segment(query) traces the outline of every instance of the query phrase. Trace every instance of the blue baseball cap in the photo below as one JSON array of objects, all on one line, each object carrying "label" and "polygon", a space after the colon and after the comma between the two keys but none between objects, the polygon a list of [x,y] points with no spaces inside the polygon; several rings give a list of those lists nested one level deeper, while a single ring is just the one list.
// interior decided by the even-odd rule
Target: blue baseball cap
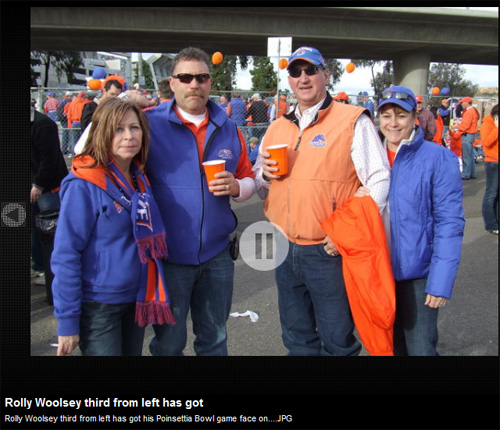
[{"label": "blue baseball cap", "polygon": [[401,86],[393,86],[386,89],[382,92],[382,96],[381,101],[378,106],[378,111],[383,105],[391,103],[397,105],[406,111],[410,112],[416,110],[417,102],[416,98],[413,92],[409,88]]},{"label": "blue baseball cap", "polygon": [[299,48],[292,53],[288,60],[288,64],[287,69],[289,69],[292,63],[297,60],[302,60],[310,63],[317,66],[320,66],[326,69],[327,67],[326,63],[323,57],[319,51],[315,48],[311,47],[304,47]]}]

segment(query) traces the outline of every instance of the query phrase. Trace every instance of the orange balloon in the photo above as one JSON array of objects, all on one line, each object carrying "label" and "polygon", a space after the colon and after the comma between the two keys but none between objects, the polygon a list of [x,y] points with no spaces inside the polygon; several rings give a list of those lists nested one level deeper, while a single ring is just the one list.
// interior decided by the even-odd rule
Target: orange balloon
[{"label": "orange balloon", "polygon": [[351,62],[346,65],[346,70],[348,73],[352,73],[355,69],[355,64]]},{"label": "orange balloon", "polygon": [[440,94],[440,88],[436,87],[433,87],[432,90],[432,94],[436,96]]},{"label": "orange balloon", "polygon": [[102,88],[102,84],[101,80],[97,79],[90,79],[87,84],[88,87],[93,90],[98,90]]},{"label": "orange balloon", "polygon": [[284,69],[288,66],[288,62],[287,59],[283,58],[284,59],[280,59],[279,63],[279,67],[282,71]]},{"label": "orange balloon", "polygon": [[223,60],[223,56],[221,52],[215,52],[212,56],[212,63],[215,65],[221,63]]}]

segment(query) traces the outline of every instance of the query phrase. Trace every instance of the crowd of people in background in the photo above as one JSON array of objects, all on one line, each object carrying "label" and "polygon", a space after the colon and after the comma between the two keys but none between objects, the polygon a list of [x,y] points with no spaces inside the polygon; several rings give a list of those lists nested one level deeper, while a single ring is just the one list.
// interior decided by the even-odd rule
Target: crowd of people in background
[{"label": "crowd of people in background", "polygon": [[[289,256],[276,271],[283,342],[291,355],[357,355],[362,347],[354,336],[354,323],[343,279],[349,254],[334,228],[342,225],[343,205],[366,212],[372,220],[380,216],[382,237],[386,231],[393,276],[379,282],[396,282],[394,336],[375,355],[437,355],[437,310],[450,299],[457,272],[464,226],[462,181],[476,179],[476,163],[485,162],[486,186],[482,207],[485,231],[498,235],[498,103],[482,119],[471,97],[441,98],[437,107],[402,85],[389,87],[375,99],[365,91],[352,98],[343,91],[333,96],[326,90],[330,72],[318,49],[302,46],[291,55],[288,66],[291,93],[265,97],[256,92],[247,99],[238,92],[211,98],[210,58],[198,48],[185,48],[175,59],[172,76],[158,83],[158,95],[134,85],[128,92],[123,77],[108,76],[98,97],[84,91],[65,92],[60,99],[51,91],[37,113],[34,99],[31,106],[32,154],[31,167],[33,216],[42,211],[41,202],[52,195],[63,196],[55,205],[61,210],[53,257],[55,314],[59,323],[59,355],[69,354],[79,345],[84,355],[141,355],[145,324],[153,324],[155,335],[149,347],[152,355],[182,355],[186,342],[186,320],[190,312],[196,332],[195,350],[198,355],[228,355],[226,324],[231,304],[235,255],[230,236],[237,225],[229,203],[247,201],[256,191],[263,200],[265,217],[282,228],[290,244]],[[268,149],[286,140],[290,172],[281,177]],[[210,183],[198,180],[207,157],[224,159],[226,168]],[[41,260],[37,237],[32,235],[32,276],[48,270]],[[97,248],[107,246],[110,256],[102,256]],[[68,176],[63,155],[72,165]],[[295,270],[298,260],[302,266],[300,274]],[[106,326],[124,327],[109,331]],[[96,261],[104,266],[96,271]],[[326,145],[333,138],[337,145]]]},{"label": "crowd of people in background", "polygon": [[[421,95],[417,95],[417,121],[425,131],[426,139],[453,150],[460,158],[461,165],[466,169],[465,179],[476,177],[468,170],[475,170],[471,165],[484,162],[485,156],[479,130],[465,134],[475,135],[471,144],[466,138],[465,148],[462,144],[463,137],[462,114],[468,111],[463,106],[464,100],[472,106],[472,97],[450,98],[433,99],[432,103]],[[42,109],[47,116],[60,124],[63,155],[74,156],[74,148],[90,121],[91,116],[100,101],[116,96],[124,90],[125,83],[122,77],[114,75],[105,80],[101,93],[80,91],[76,92],[66,91],[59,100],[53,91],[47,93]],[[292,112],[297,102],[292,93],[263,97],[258,92],[245,97],[240,91],[219,96],[214,96],[214,100],[241,129],[246,140],[249,154],[251,150],[250,140],[256,136],[260,141],[270,123],[284,115]],[[365,91],[350,96],[342,91],[333,96],[333,100],[345,104],[353,104],[361,106],[369,110],[373,119],[377,117],[376,109],[381,101],[380,96],[371,96]],[[132,89],[148,100],[149,104],[144,110],[153,109],[173,97],[167,79],[160,81],[156,91],[141,89],[137,83]],[[36,100],[32,99],[32,106],[38,108]],[[455,144],[455,148],[451,148],[450,144]],[[461,154],[465,149],[465,157]],[[454,126],[450,130],[450,123]]]}]

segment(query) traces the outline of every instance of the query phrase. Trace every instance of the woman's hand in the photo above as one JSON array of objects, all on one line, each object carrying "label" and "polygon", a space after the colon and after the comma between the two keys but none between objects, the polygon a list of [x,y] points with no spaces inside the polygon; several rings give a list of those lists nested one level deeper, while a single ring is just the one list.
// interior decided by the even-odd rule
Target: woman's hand
[{"label": "woman's hand", "polygon": [[356,197],[361,197],[370,195],[370,191],[368,188],[361,186],[356,190],[356,191],[354,195]]},{"label": "woman's hand", "polygon": [[78,345],[80,338],[78,333],[77,335],[63,336],[58,336],[58,345],[57,356],[62,356],[71,354]]},{"label": "woman's hand", "polygon": [[324,245],[325,252],[330,255],[335,257],[339,255],[339,253],[337,249],[333,243],[329,236],[326,236],[324,240],[322,242]]},{"label": "woman's hand", "polygon": [[443,307],[447,302],[449,300],[443,297],[434,296],[430,294],[426,294],[426,299],[424,304],[432,308],[436,308]]}]

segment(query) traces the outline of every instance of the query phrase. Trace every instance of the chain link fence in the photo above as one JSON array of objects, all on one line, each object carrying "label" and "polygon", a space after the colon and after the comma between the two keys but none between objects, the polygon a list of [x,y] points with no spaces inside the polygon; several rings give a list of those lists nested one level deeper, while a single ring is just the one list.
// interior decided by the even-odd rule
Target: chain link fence
[{"label": "chain link fence", "polygon": [[[290,111],[296,103],[293,95],[281,94],[277,97],[275,92],[262,92],[250,91],[228,92],[212,92],[210,99],[221,107],[237,125],[245,139],[250,153],[250,142],[254,137],[260,142],[266,131],[271,121]],[[100,91],[50,88],[40,88],[31,88],[31,103],[37,110],[46,114],[58,125],[62,152],[66,155],[73,155],[73,149],[82,132],[81,115],[84,105],[100,95]],[[155,90],[141,90],[145,96],[152,99],[159,100]]]},{"label": "chain link fence", "polygon": [[[254,144],[259,145],[271,121],[295,109],[296,101],[294,95],[290,92],[277,94],[276,92],[242,91],[213,91],[210,96],[211,100],[220,106],[237,125],[246,141],[249,154]],[[82,132],[80,115],[84,105],[100,95],[101,91],[75,89],[45,88],[31,88],[31,103],[38,110],[47,114],[58,126],[62,152],[66,155],[73,155],[73,149]],[[488,114],[494,104],[498,103],[498,98],[474,98],[481,119]],[[348,95],[348,103],[363,106],[362,95]],[[156,90],[141,90],[144,96],[159,101]],[[433,97],[426,100],[428,107],[433,103],[439,106],[441,97]],[[461,97],[453,95],[452,100],[459,101]],[[372,98],[376,109],[377,101]]]}]

